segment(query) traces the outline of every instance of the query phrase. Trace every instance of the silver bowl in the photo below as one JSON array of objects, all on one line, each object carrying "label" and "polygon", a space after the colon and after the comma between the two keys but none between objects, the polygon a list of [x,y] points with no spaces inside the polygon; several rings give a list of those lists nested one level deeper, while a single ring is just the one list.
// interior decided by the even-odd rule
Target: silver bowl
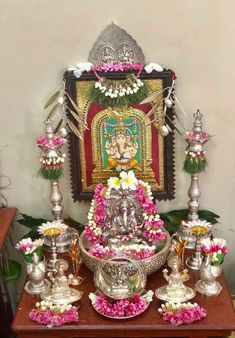
[{"label": "silver bowl", "polygon": [[[143,265],[147,274],[149,274],[153,273],[162,267],[165,263],[170,250],[171,242],[171,238],[169,233],[165,230],[166,234],[166,239],[163,241],[164,245],[163,249],[161,251],[150,257],[145,259],[142,259],[141,262]],[[96,257],[95,257],[89,253],[89,246],[90,246],[87,239],[85,235],[85,231],[83,231],[80,236],[79,239],[79,245],[84,264],[92,271],[95,271],[96,266],[102,261],[102,260]]]}]

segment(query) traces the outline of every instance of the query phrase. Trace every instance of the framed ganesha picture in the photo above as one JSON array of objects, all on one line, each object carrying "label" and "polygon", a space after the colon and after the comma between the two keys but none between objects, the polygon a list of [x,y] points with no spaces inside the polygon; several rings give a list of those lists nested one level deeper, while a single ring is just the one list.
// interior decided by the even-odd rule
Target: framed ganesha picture
[{"label": "framed ganesha picture", "polygon": [[[66,91],[79,110],[82,120],[80,121],[69,114],[71,121],[79,129],[80,139],[70,132],[69,145],[73,200],[89,200],[93,198],[94,189],[98,183],[106,184],[108,178],[119,175],[121,171],[134,171],[137,178],[148,182],[151,186],[154,198],[160,199],[174,199],[174,133],[170,133],[164,138],[159,131],[167,116],[169,123],[174,120],[174,111],[172,106],[164,110],[164,98],[168,94],[166,89],[171,86],[174,73],[170,70],[164,70],[160,72],[155,71],[149,74],[142,70],[140,76],[136,76],[139,71],[126,71],[84,72],[78,79],[73,72],[68,71],[64,74],[65,86]],[[129,88],[131,93],[139,92],[139,100],[129,100],[125,103],[122,92],[123,88]],[[150,102],[142,104],[143,99],[155,92],[160,93]],[[108,95],[99,95],[106,91],[106,87],[111,88]],[[158,108],[153,112],[153,106]],[[98,82],[97,78],[103,80]]]}]

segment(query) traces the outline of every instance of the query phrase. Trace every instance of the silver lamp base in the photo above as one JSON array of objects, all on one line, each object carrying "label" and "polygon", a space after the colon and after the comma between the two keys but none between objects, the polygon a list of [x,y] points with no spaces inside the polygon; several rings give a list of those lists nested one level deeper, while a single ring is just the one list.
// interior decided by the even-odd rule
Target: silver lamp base
[{"label": "silver lamp base", "polygon": [[186,261],[186,265],[190,268],[194,270],[200,270],[200,267],[202,262],[202,258],[200,257],[190,256]]},{"label": "silver lamp base", "polygon": [[55,304],[70,304],[75,302],[81,299],[82,295],[82,292],[75,289],[70,288],[70,292],[68,296],[65,292],[64,296],[58,297],[50,290],[47,291],[41,294],[41,298],[44,300],[53,302]]},{"label": "silver lamp base", "polygon": [[185,302],[195,297],[196,293],[195,292],[192,288],[188,287],[185,288],[185,292],[183,293],[179,293],[177,289],[177,287],[174,293],[170,294],[167,291],[167,285],[166,285],[156,289],[155,294],[155,296],[159,299],[164,301],[181,302]]},{"label": "silver lamp base", "polygon": [[200,293],[207,296],[214,296],[219,295],[222,290],[222,286],[216,281],[212,283],[206,283],[201,280],[199,280],[195,285],[195,290]]},{"label": "silver lamp base", "polygon": [[29,280],[26,284],[24,288],[29,294],[33,294],[40,295],[42,293],[47,291],[50,287],[51,283],[46,279],[44,279],[42,283],[38,285],[39,284],[35,284]]}]

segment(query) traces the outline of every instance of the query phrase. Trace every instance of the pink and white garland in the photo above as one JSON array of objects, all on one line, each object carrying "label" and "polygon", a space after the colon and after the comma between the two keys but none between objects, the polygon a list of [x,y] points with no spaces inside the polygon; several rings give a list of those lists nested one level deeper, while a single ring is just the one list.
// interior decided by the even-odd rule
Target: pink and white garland
[{"label": "pink and white garland", "polygon": [[136,192],[136,197],[140,204],[142,205],[144,212],[143,217],[144,215],[144,235],[146,239],[154,244],[156,244],[159,240],[163,240],[166,238],[166,234],[163,230],[163,226],[164,224],[157,213],[156,206],[153,201],[150,187],[147,183],[140,180],[139,179],[139,184],[137,185]]},{"label": "pink and white garland", "polygon": [[73,322],[78,322],[79,320],[78,311],[77,307],[70,305],[53,305],[52,303],[43,301],[41,303],[37,302],[36,305],[37,308],[30,311],[29,316],[30,319],[44,325],[47,325],[48,327],[59,326]]},{"label": "pink and white garland", "polygon": [[195,321],[198,321],[206,317],[206,311],[205,309],[201,307],[196,303],[193,304],[189,302],[187,303],[178,303],[168,302],[166,303],[161,305],[161,308],[157,309],[163,319],[164,320],[170,322],[170,324],[178,326],[179,325],[185,324],[189,324]]},{"label": "pink and white garland", "polygon": [[[85,233],[88,240],[91,244],[102,244],[104,240],[102,233],[102,229],[104,225],[104,221],[106,210],[106,199],[110,198],[111,189],[129,189],[135,192],[135,197],[143,209],[144,214],[143,224],[137,225],[133,228],[131,233],[126,236],[122,237],[119,236],[121,241],[127,241],[133,238],[139,227],[143,227],[143,234],[148,241],[155,244],[160,240],[165,240],[166,234],[163,229],[163,222],[157,213],[156,206],[153,200],[151,189],[148,183],[136,179],[134,172],[130,171],[128,173],[124,172],[120,172],[120,179],[117,177],[111,177],[108,181],[108,187],[106,190],[102,183],[101,183],[96,186],[95,192],[88,215],[88,222],[86,226]],[[90,250],[96,257],[103,256],[107,250],[106,249],[102,250],[100,246]],[[149,256],[149,250],[146,250],[144,256]]]},{"label": "pink and white garland", "polygon": [[48,149],[55,149],[63,145],[66,141],[66,139],[62,137],[57,136],[52,139],[49,139],[45,136],[43,135],[37,138],[37,143],[38,147],[42,148],[43,149],[47,148]]},{"label": "pink and white garland", "polygon": [[101,244],[103,241],[102,231],[103,223],[105,215],[106,208],[106,203],[104,195],[104,187],[102,183],[101,183],[97,185],[95,190],[94,199],[92,200],[90,210],[88,216],[88,223],[86,226],[85,232],[86,236],[90,243],[94,244],[99,243]]},{"label": "pink and white garland", "polygon": [[156,249],[155,246],[151,246],[147,245],[139,244],[124,245],[119,247],[117,251],[113,248],[107,247],[102,246],[104,245],[96,244],[89,249],[89,253],[98,258],[101,259],[105,258],[108,255],[114,255],[118,253],[119,252],[123,252],[130,255],[135,258],[138,259],[145,259],[151,257],[155,254]]}]

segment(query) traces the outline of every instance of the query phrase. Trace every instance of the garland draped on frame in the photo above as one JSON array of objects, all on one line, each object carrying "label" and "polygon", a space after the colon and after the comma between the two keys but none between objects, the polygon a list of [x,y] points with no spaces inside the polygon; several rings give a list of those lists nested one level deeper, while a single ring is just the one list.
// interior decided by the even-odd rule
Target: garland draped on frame
[{"label": "garland draped on frame", "polygon": [[148,88],[146,83],[137,78],[134,74],[129,74],[125,80],[119,80],[115,81],[107,79],[102,78],[97,82],[93,86],[90,91],[90,100],[96,102],[101,105],[107,107],[107,106],[114,107],[127,106],[137,104],[144,100],[148,93]]}]

